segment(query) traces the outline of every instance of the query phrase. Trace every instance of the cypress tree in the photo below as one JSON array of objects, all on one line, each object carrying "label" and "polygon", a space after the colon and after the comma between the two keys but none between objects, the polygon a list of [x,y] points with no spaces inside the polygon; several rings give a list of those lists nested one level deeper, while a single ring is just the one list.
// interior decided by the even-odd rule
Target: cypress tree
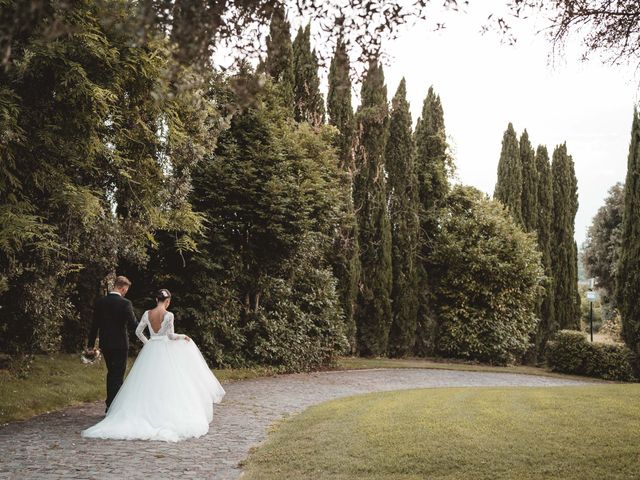
[{"label": "cypress tree", "polygon": [[389,353],[393,356],[406,356],[412,353],[415,343],[417,316],[417,268],[418,230],[419,226],[417,193],[417,181],[414,165],[414,144],[412,136],[412,121],[406,96],[406,84],[403,78],[393,99],[389,125],[389,135],[386,147],[385,162],[388,173],[388,188],[392,238],[392,264],[393,272],[392,299],[392,311],[393,315],[389,343]]},{"label": "cypress tree", "polygon": [[566,143],[556,147],[553,154],[552,165],[553,213],[551,257],[554,281],[554,297],[555,319],[559,329],[580,329],[577,284],[577,250],[574,238],[574,223],[578,205],[577,184],[572,157],[567,154]]},{"label": "cypress tree", "polygon": [[419,216],[420,220],[419,235],[419,256],[422,260],[418,262],[418,311],[416,345],[416,353],[423,356],[433,354],[435,346],[436,326],[435,318],[431,308],[432,300],[430,292],[428,273],[429,269],[428,260],[433,249],[432,240],[437,227],[439,216],[449,189],[448,174],[450,164],[442,104],[439,96],[435,94],[433,87],[430,87],[424,101],[421,116],[418,120],[414,136],[416,147],[415,169],[418,185]]},{"label": "cypress tree", "polygon": [[352,352],[356,351],[356,335],[355,312],[361,268],[359,254],[358,230],[353,201],[351,177],[354,170],[353,165],[352,144],[354,128],[354,117],[351,98],[351,82],[349,74],[349,60],[344,42],[339,38],[335,53],[330,66],[327,104],[329,116],[329,123],[337,128],[339,132],[336,142],[341,167],[349,174],[350,178],[346,206],[346,212],[344,224],[340,225],[338,235],[334,242],[336,250],[333,263],[333,270],[337,280],[337,289],[340,296],[342,308],[345,316],[347,335],[351,345]]},{"label": "cypress tree", "polygon": [[494,198],[502,202],[508,209],[518,224],[523,225],[522,214],[522,191],[523,183],[522,166],[519,149],[518,140],[513,125],[509,122],[507,130],[503,133],[502,148],[498,168],[498,172],[497,181],[494,192]]},{"label": "cypress tree", "polygon": [[556,330],[554,310],[554,286],[551,255],[551,245],[553,206],[553,193],[551,177],[551,171],[548,153],[546,146],[540,145],[536,151],[535,160],[538,179],[537,184],[537,232],[538,246],[542,254],[542,262],[546,279],[544,286],[545,290],[540,301],[538,311],[539,322],[535,341],[538,355],[542,354],[546,343],[551,333]]},{"label": "cypress tree", "polygon": [[339,134],[338,147],[342,163],[345,169],[353,171],[351,149],[354,127],[354,118],[352,106],[351,89],[352,85],[349,73],[350,69],[350,63],[345,44],[342,38],[338,38],[336,49],[330,65],[327,104],[330,124],[338,128]]},{"label": "cypress tree", "polygon": [[622,335],[627,345],[638,354],[640,354],[640,296],[640,118],[636,109],[634,109],[626,179],[624,197],[624,209],[622,227],[622,238],[617,279],[617,294],[618,304],[622,319]]},{"label": "cypress tree", "polygon": [[361,88],[361,103],[357,115],[357,125],[356,172],[354,184],[354,199],[358,222],[360,253],[362,272],[356,316],[358,349],[360,354],[376,356],[386,353],[392,312],[390,299],[392,282],[391,249],[391,233],[388,213],[384,164],[384,157],[388,123],[387,91],[384,82],[383,69],[376,60],[371,60]]},{"label": "cypress tree", "polygon": [[522,192],[522,218],[525,231],[535,231],[537,226],[538,210],[538,192],[537,188],[538,178],[538,174],[536,168],[536,162],[535,153],[532,146],[526,128],[521,136],[519,147],[523,181]]},{"label": "cypress tree", "polygon": [[293,50],[290,29],[290,24],[286,17],[284,5],[282,4],[275,8],[271,19],[270,30],[269,34],[266,39],[267,55],[265,61],[258,69],[270,75],[278,87],[284,103],[287,107],[293,108],[295,79],[294,70]]},{"label": "cypress tree", "polygon": [[298,122],[307,121],[312,125],[317,126],[323,123],[325,114],[324,101],[320,88],[320,81],[318,75],[318,60],[315,51],[311,49],[310,34],[310,23],[304,29],[301,26],[293,43],[294,74],[295,78],[294,85],[294,117]]}]

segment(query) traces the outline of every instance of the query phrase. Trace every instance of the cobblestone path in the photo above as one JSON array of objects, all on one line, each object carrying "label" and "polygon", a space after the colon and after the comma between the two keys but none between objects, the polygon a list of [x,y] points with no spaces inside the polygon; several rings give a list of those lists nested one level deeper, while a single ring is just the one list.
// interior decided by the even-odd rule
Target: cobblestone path
[{"label": "cobblestone path", "polygon": [[215,408],[214,418],[207,436],[178,443],[82,439],[80,431],[102,419],[103,403],[86,404],[0,427],[0,478],[31,479],[69,478],[74,479],[166,479],[175,478],[236,479],[241,476],[241,463],[251,448],[263,440],[270,425],[284,417],[326,400],[363,393],[417,388],[515,386],[555,386],[580,385],[584,382],[554,378],[512,374],[418,369],[388,369],[296,374],[234,382],[223,385],[228,393],[222,403]]}]

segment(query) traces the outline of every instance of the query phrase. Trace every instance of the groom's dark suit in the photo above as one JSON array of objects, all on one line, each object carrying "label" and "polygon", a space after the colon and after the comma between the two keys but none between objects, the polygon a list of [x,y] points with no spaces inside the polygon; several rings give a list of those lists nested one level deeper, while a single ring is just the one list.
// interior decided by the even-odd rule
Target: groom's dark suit
[{"label": "groom's dark suit", "polygon": [[95,305],[93,318],[88,341],[89,348],[93,348],[96,337],[99,331],[100,347],[104,356],[107,369],[107,394],[106,405],[108,409],[123,382],[127,359],[129,345],[127,327],[135,329],[137,323],[131,302],[116,293],[109,293],[108,295],[99,299]]}]

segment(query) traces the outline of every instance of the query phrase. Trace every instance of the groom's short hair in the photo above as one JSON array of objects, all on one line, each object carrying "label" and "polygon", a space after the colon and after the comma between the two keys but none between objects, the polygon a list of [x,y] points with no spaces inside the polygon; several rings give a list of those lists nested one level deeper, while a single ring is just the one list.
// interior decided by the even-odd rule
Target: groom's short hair
[{"label": "groom's short hair", "polygon": [[131,286],[131,282],[127,277],[123,276],[117,276],[114,285],[115,288],[129,287]]}]

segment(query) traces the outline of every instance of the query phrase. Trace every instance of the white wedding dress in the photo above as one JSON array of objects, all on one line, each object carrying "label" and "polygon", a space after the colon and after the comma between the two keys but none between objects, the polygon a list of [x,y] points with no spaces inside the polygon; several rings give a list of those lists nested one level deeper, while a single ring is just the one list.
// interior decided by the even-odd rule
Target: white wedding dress
[{"label": "white wedding dress", "polygon": [[[193,437],[199,437],[207,433],[213,417],[213,403],[219,403],[225,395],[225,391],[207,365],[201,353],[193,341],[186,341],[184,335],[174,334],[174,315],[166,311],[158,332],[154,332],[149,321],[148,312],[144,312],[135,333],[145,343],[131,370],[111,405],[105,418],[95,425],[83,431],[81,436],[90,438],[157,440],[175,442]],[[145,327],[150,331],[150,340],[142,333]]]}]

